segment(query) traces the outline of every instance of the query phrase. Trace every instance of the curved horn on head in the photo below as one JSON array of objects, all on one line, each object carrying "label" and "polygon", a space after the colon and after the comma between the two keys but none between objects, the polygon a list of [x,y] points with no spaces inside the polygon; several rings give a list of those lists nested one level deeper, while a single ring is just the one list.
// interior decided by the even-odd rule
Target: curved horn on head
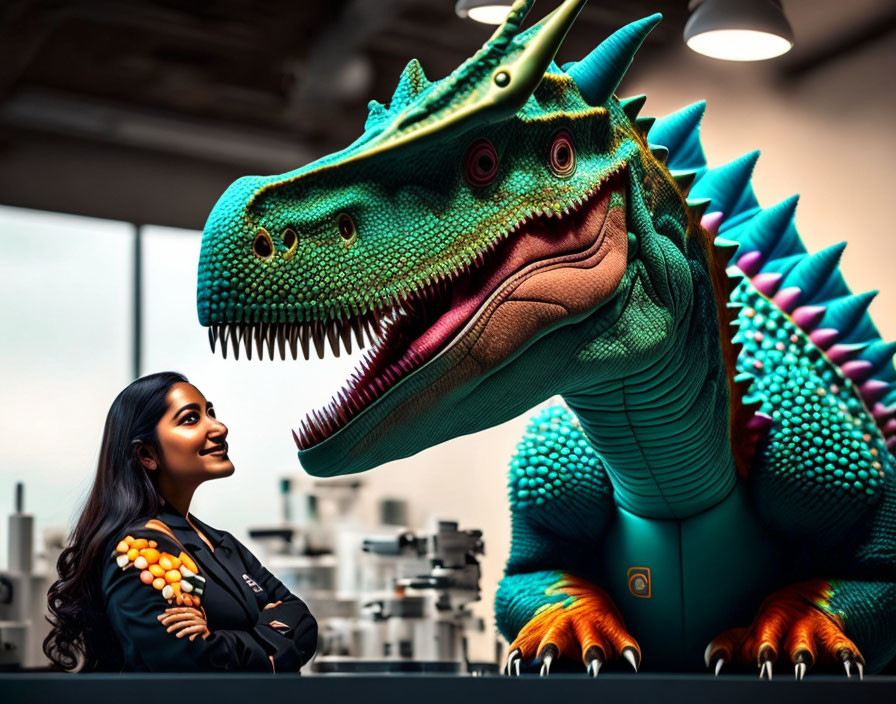
[{"label": "curved horn on head", "polygon": [[583,59],[568,68],[567,73],[574,79],[583,98],[591,105],[602,105],[615,91],[641,45],[646,37],[663,17],[658,13],[627,25],[615,32]]}]

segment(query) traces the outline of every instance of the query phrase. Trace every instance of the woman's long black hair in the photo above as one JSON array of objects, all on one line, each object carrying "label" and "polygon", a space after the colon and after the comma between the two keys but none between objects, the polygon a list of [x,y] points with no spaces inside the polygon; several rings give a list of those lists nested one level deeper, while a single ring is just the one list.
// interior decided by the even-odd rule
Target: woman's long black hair
[{"label": "woman's long black hair", "polygon": [[142,517],[154,517],[161,507],[161,500],[149,472],[145,471],[137,455],[142,445],[158,449],[156,427],[166,410],[166,395],[174,384],[188,381],[183,375],[173,372],[163,372],[138,378],[122,391],[112,403],[106,419],[95,480],[80,517],[57,563],[58,579],[48,591],[51,630],[43,644],[44,653],[55,665],[65,670],[120,670],[123,666],[121,650],[106,618],[100,582],[102,567],[109,556],[104,554],[113,538],[119,537],[124,529]]}]

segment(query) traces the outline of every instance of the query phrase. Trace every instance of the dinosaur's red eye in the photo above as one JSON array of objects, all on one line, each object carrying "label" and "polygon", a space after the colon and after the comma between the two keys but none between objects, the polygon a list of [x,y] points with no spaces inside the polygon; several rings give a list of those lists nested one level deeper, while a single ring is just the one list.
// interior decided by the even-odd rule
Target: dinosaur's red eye
[{"label": "dinosaur's red eye", "polygon": [[253,242],[253,251],[260,259],[269,259],[273,254],[274,249],[270,235],[264,228],[260,228],[257,232],[256,237]]},{"label": "dinosaur's red eye", "polygon": [[576,168],[576,162],[574,149],[571,136],[567,130],[561,130],[554,136],[550,151],[550,167],[554,174],[560,177],[567,177],[573,174]]},{"label": "dinosaur's red eye", "polygon": [[498,157],[495,147],[488,139],[482,138],[473,143],[469,148],[466,155],[464,167],[465,177],[469,184],[475,187],[481,187],[486,186],[493,182],[497,174],[498,168]]}]

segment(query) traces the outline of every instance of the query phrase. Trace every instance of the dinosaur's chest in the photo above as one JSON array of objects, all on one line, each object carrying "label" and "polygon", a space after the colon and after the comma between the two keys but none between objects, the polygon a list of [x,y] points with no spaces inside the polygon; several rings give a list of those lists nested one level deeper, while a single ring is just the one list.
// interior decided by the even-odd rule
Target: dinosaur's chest
[{"label": "dinosaur's chest", "polygon": [[703,513],[685,520],[662,520],[641,518],[620,508],[608,534],[602,555],[603,583],[621,611],[628,630],[641,646],[643,667],[649,670],[693,669],[700,666],[707,644],[721,632],[731,627],[749,625],[763,600],[778,586],[776,579],[780,574],[779,549],[761,528],[750,508],[742,486],[738,486],[724,501]]}]

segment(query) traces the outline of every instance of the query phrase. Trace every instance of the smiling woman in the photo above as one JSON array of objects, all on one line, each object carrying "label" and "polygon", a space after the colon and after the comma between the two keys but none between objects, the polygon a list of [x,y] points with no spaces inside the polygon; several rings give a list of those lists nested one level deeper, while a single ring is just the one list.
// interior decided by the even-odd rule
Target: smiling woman
[{"label": "smiling woman", "polygon": [[295,672],[309,659],[316,646],[317,625],[304,603],[289,591],[233,536],[204,524],[188,512],[195,489],[206,480],[232,475],[235,467],[228,456],[227,427],[217,419],[212,404],[180,374],[165,372],[140,378],[123,390],[113,402],[106,420],[96,478],[84,509],[58,564],[59,579],[48,592],[52,629],[44,644],[45,653],[61,669],[87,671],[268,671]]}]

